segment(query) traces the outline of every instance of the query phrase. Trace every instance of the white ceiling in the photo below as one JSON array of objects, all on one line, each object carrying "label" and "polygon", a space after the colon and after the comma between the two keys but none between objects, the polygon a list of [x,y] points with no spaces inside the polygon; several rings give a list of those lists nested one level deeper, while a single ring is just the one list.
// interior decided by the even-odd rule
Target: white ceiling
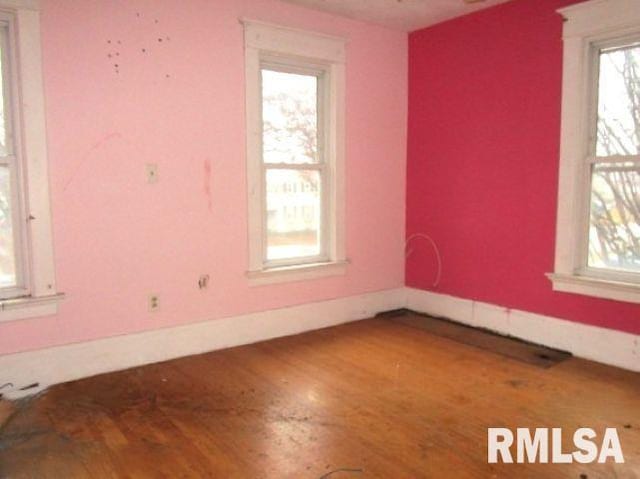
[{"label": "white ceiling", "polygon": [[463,0],[282,0],[314,9],[320,10],[355,19],[378,24],[405,31],[412,31],[458,16],[473,12],[509,0],[486,0],[475,3],[467,3]]}]

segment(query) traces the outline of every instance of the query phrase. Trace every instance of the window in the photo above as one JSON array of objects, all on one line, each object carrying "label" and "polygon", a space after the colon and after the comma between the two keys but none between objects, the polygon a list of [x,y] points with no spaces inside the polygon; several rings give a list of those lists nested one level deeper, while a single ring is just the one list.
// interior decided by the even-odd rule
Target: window
[{"label": "window", "polygon": [[13,109],[13,97],[14,97],[11,62],[12,56],[11,42],[12,34],[12,23],[10,14],[0,12],[0,298],[4,298],[24,295],[26,291],[25,265],[23,251],[23,243],[24,231],[20,226],[24,217],[21,206],[20,186],[21,182],[21,172],[14,134],[16,124]]},{"label": "window", "polygon": [[248,200],[249,206],[249,276],[251,285],[311,278],[344,273],[346,264],[344,246],[344,40],[252,21],[244,21],[245,30]]},{"label": "window", "polygon": [[[266,188],[266,209],[272,216],[267,218],[265,241],[265,266],[326,262],[328,252],[325,212],[328,204],[327,189],[321,186],[327,176],[322,143],[324,135],[323,115],[324,69],[297,68],[272,62],[263,62],[261,66],[262,103],[262,135],[264,172]],[[301,207],[310,207],[314,212],[311,221],[305,221]],[[292,213],[286,218],[282,218],[289,207]]]},{"label": "window", "polygon": [[60,295],[56,294],[54,275],[44,121],[44,106],[40,59],[39,15],[36,2],[27,0],[0,0],[0,322],[9,320],[55,313]]},{"label": "window", "polygon": [[555,271],[550,277],[556,290],[640,303],[640,10],[633,0],[602,0],[583,3],[561,10],[566,19],[564,30],[564,74],[561,155]]},{"label": "window", "polygon": [[619,42],[599,48],[596,63],[598,67],[596,138],[594,142],[595,154],[590,156],[591,172],[589,233],[587,267],[594,270],[617,275],[630,274],[632,280],[637,281],[640,270],[640,110],[640,35],[636,40]]}]

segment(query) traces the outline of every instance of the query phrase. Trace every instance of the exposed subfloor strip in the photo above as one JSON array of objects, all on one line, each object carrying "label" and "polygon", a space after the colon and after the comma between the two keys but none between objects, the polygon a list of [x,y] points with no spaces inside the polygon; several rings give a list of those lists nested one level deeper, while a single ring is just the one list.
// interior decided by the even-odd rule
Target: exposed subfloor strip
[{"label": "exposed subfloor strip", "polygon": [[480,329],[465,325],[443,318],[437,318],[404,309],[382,313],[378,316],[407,326],[425,330],[432,334],[447,338],[464,344],[472,346],[530,364],[544,368],[548,368],[571,357],[570,353],[534,344],[515,338],[500,335],[488,330]]}]

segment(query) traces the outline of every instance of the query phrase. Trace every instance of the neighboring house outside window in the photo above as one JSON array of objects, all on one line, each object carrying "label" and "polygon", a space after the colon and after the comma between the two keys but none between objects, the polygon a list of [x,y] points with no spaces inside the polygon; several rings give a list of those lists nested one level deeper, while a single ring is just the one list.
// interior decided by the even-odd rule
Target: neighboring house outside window
[{"label": "neighboring house outside window", "polygon": [[549,275],[556,290],[640,303],[640,10],[637,0],[593,0],[560,10],[566,20],[564,28],[564,73],[561,154],[555,272]]}]

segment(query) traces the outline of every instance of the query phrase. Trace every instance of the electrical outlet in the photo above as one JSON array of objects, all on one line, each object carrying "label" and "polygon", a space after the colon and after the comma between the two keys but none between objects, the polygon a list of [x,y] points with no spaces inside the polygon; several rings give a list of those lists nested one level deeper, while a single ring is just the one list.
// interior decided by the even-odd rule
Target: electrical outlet
[{"label": "electrical outlet", "polygon": [[150,312],[154,312],[158,310],[159,308],[159,297],[156,295],[150,295],[149,298],[148,302],[149,310]]},{"label": "electrical outlet", "polygon": [[146,171],[147,183],[152,184],[157,183],[158,179],[158,168],[157,164],[153,163],[154,164],[146,164],[145,169]]}]

